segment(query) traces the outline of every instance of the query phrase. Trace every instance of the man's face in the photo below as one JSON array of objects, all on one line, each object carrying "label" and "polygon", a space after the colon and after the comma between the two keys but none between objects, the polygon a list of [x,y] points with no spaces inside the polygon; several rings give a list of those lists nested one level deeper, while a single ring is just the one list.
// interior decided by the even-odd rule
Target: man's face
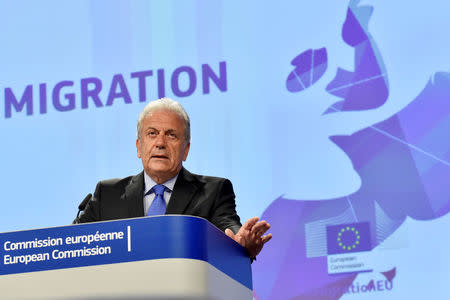
[{"label": "man's face", "polygon": [[185,142],[185,128],[183,120],[175,113],[167,110],[158,110],[148,114],[143,120],[140,135],[136,142],[137,152],[138,157],[141,158],[145,172],[156,182],[160,184],[174,177],[180,170],[182,166],[182,161],[186,160],[189,151],[190,143]]}]

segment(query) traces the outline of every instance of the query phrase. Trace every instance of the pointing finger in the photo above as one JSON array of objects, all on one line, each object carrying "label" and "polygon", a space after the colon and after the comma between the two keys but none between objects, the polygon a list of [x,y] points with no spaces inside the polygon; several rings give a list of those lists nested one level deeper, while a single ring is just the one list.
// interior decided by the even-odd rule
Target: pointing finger
[{"label": "pointing finger", "polygon": [[262,237],[262,239],[261,239],[263,243],[266,243],[267,242],[272,238],[272,234],[270,233],[267,235]]},{"label": "pointing finger", "polygon": [[242,227],[246,230],[251,230],[254,225],[258,222],[259,218],[258,217],[254,217],[252,218],[251,218],[245,222],[245,223]]},{"label": "pointing finger", "polygon": [[270,228],[270,224],[269,224],[265,221],[261,221],[259,222],[253,226],[252,231],[252,233],[257,234],[255,235],[261,236]]}]

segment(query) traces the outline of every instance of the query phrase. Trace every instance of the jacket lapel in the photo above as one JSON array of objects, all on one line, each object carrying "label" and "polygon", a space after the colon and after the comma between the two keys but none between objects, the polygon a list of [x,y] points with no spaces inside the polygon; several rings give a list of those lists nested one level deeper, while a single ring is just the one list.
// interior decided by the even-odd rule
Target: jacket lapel
[{"label": "jacket lapel", "polygon": [[143,196],[144,188],[144,176],[143,171],[137,175],[133,177],[128,185],[126,186],[124,195],[122,196],[128,205],[128,213],[130,218],[135,217],[139,217],[144,216]]},{"label": "jacket lapel", "polygon": [[197,186],[195,183],[195,179],[191,173],[186,170],[187,169],[182,168],[173,189],[173,194],[172,194],[166,210],[166,214],[183,214],[188,205],[191,201],[193,197],[197,190]]}]

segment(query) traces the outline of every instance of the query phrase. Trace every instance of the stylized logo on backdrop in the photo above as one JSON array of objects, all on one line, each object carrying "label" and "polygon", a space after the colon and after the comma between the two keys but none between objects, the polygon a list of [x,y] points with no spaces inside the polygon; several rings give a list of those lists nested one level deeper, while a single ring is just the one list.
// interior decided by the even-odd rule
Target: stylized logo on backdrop
[{"label": "stylized logo on backdrop", "polygon": [[[113,74],[110,84],[104,87],[108,81],[95,77],[82,78],[77,82],[70,80],[63,80],[52,86],[46,83],[35,85],[30,84],[25,86],[22,91],[15,91],[10,87],[4,88],[3,106],[5,119],[12,118],[14,114],[19,113],[25,110],[26,115],[46,114],[49,107],[53,107],[56,112],[62,112],[71,111],[77,108],[86,109],[90,107],[97,108],[113,105],[117,101],[122,101],[127,104],[131,104],[136,98],[141,103],[157,97],[162,99],[167,93],[166,75],[168,70],[159,69],[155,71],[151,70],[138,71],[127,74]],[[227,92],[227,75],[226,62],[221,60],[218,64],[218,70],[207,64],[202,64],[198,70],[190,66],[180,66],[173,71],[170,76],[170,90],[176,97],[190,97],[200,86],[202,94],[209,94],[213,83],[220,92]],[[148,84],[152,79],[156,81],[157,93],[151,91],[151,96],[147,96]],[[136,96],[130,93],[130,85],[138,89]],[[101,93],[107,93],[106,99],[101,97]],[[152,78],[156,72],[156,79]]]},{"label": "stylized logo on backdrop", "polygon": [[371,270],[369,266],[372,250],[394,233],[408,217],[418,220],[431,220],[447,214],[450,208],[450,185],[442,183],[450,177],[450,140],[440,138],[450,131],[450,73],[436,73],[419,94],[414,96],[408,106],[392,116],[384,115],[375,120],[373,110],[380,110],[391,101],[399,101],[398,94],[392,91],[400,84],[396,76],[392,81],[383,63],[382,56],[369,32],[368,25],[373,11],[372,7],[359,5],[359,1],[350,1],[345,21],[342,27],[342,40],[354,49],[354,70],[329,69],[327,48],[311,49],[302,52],[292,60],[293,69],[287,77],[286,88],[293,93],[300,93],[324,83],[325,75],[331,72],[336,76],[325,83],[324,92],[340,98],[322,112],[323,121],[328,119],[347,121],[345,129],[330,135],[330,140],[349,157],[355,171],[361,179],[361,186],[351,194],[331,199],[288,199],[282,196],[274,200],[261,217],[271,222],[274,239],[262,253],[258,264],[253,265],[255,298],[262,299],[336,299],[345,294],[386,291],[392,290],[396,267],[379,273],[373,272],[373,276],[380,275],[385,279],[363,283],[355,281],[359,272]]},{"label": "stylized logo on backdrop", "polygon": [[344,224],[333,226],[327,226],[326,230],[327,232],[327,254],[336,254],[354,252],[368,251],[371,250],[370,237],[370,230],[368,222],[361,222],[363,223]]}]

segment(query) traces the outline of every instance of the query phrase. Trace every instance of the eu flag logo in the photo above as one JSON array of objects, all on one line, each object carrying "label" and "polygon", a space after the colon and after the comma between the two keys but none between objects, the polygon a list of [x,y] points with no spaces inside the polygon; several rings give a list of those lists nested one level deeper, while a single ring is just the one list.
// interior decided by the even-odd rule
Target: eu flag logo
[{"label": "eu flag logo", "polygon": [[346,224],[327,226],[326,230],[327,234],[327,250],[328,254],[339,254],[346,253],[367,251],[371,250],[370,235],[370,231],[369,222],[360,222],[358,223]]}]

